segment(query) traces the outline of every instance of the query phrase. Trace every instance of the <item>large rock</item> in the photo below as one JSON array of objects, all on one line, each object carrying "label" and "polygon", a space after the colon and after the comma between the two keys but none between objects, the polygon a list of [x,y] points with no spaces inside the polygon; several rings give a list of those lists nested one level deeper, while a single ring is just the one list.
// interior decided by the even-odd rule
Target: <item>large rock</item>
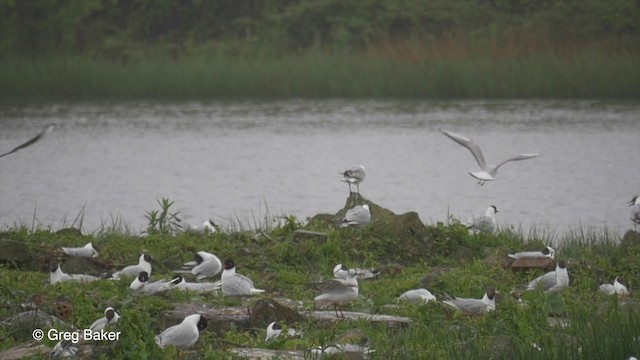
[{"label": "large rock", "polygon": [[26,243],[19,241],[4,238],[0,240],[0,263],[10,263],[24,270],[28,270],[32,269],[31,265],[32,265],[36,257]]}]

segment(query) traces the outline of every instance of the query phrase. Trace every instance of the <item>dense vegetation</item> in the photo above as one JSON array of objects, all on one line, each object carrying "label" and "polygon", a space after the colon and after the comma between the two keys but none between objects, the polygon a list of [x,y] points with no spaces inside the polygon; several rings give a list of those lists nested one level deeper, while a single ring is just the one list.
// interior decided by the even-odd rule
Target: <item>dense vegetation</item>
[{"label": "dense vegetation", "polygon": [[[149,211],[149,234],[145,237],[132,236],[118,229],[107,229],[90,236],[66,231],[55,233],[45,228],[15,228],[3,233],[1,238],[20,241],[42,256],[31,263],[20,265],[9,263],[2,265],[0,320],[19,311],[21,303],[39,300],[41,309],[51,311],[50,303],[61,296],[74,304],[74,310],[68,321],[82,328],[101,316],[104,307],[113,306],[123,316],[116,328],[123,333],[119,341],[106,343],[107,348],[99,357],[105,359],[172,359],[180,356],[173,347],[162,350],[154,344],[153,336],[162,331],[161,314],[178,303],[202,303],[219,307],[242,304],[248,308],[259,298],[285,297],[302,301],[305,308],[312,309],[312,292],[306,283],[331,276],[333,265],[341,263],[351,266],[374,266],[383,270],[378,279],[360,282],[360,296],[349,308],[355,311],[409,316],[413,323],[400,328],[363,321],[341,321],[332,327],[310,320],[288,325],[306,331],[301,339],[280,339],[266,344],[264,327],[228,331],[218,337],[211,328],[203,333],[191,358],[229,358],[228,349],[238,346],[305,350],[330,342],[335,336],[353,328],[360,328],[371,342],[375,358],[423,359],[622,359],[640,352],[640,304],[637,293],[640,264],[640,236],[631,230],[622,242],[606,233],[575,233],[553,238],[533,233],[525,236],[507,231],[495,235],[472,235],[453,218],[450,224],[427,225],[421,234],[398,229],[378,217],[364,230],[336,229],[316,217],[306,228],[327,232],[327,240],[297,239],[292,234],[303,226],[295,217],[271,218],[252,231],[240,226],[207,236],[175,232],[175,219],[170,211]],[[100,263],[117,266],[136,262],[140,252],[145,250],[155,258],[153,279],[169,278],[174,270],[200,250],[235,259],[239,272],[252,278],[258,287],[268,290],[264,295],[242,300],[211,294],[202,296],[172,291],[162,296],[134,296],[128,289],[129,281],[98,281],[87,284],[62,283],[48,286],[47,262],[51,258],[61,259],[58,246],[81,246],[90,240],[100,251]],[[537,292],[525,294],[524,304],[517,302],[508,294],[543,271],[515,272],[505,267],[507,250],[539,249],[547,243],[554,243],[557,259],[567,260],[571,279],[570,287],[556,296]],[[496,286],[501,293],[495,312],[479,317],[458,316],[438,302],[418,306],[395,302],[396,296],[412,288],[426,287],[440,298],[442,292],[468,297],[481,297],[486,286]],[[612,281],[616,275],[627,280],[632,297],[618,299],[597,292],[598,284]],[[30,333],[0,327],[0,351],[30,339]],[[568,326],[555,326],[547,319],[566,319]],[[71,259],[61,265],[71,273]]]},{"label": "dense vegetation", "polygon": [[326,0],[177,1],[51,0],[19,1],[1,0],[0,8],[0,97],[150,97],[171,98],[368,96],[379,97],[598,97],[637,98],[640,93],[639,53],[640,7],[634,0],[599,1],[595,0],[536,1],[520,0],[439,0],[401,1],[376,0],[356,1]]}]

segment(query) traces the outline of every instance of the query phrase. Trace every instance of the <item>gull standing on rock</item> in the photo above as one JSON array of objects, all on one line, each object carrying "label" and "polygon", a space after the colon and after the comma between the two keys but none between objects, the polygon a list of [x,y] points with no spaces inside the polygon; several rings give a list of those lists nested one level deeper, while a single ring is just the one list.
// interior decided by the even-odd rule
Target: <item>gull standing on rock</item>
[{"label": "gull standing on rock", "polygon": [[99,256],[98,251],[94,247],[91,242],[90,242],[82,247],[61,247],[62,251],[68,255],[76,257],[95,258]]},{"label": "gull standing on rock", "polygon": [[200,331],[206,329],[208,323],[205,317],[199,314],[188,315],[180,324],[168,328],[155,337],[155,342],[160,348],[164,348],[168,346],[173,345],[179,348],[188,348],[194,345],[198,340]]},{"label": "gull standing on rock", "polygon": [[454,296],[444,295],[448,299],[442,302],[450,306],[466,315],[478,315],[496,310],[495,301],[496,290],[491,287],[484,295],[482,299],[453,297]]},{"label": "gull standing on rock", "polygon": [[358,205],[347,211],[344,218],[342,220],[339,225],[341,228],[351,226],[361,227],[365,226],[369,223],[371,219],[371,215],[369,205],[366,204],[362,205]]},{"label": "gull standing on rock", "polygon": [[460,145],[468,149],[476,160],[482,171],[469,172],[470,175],[478,180],[478,184],[482,185],[487,181],[493,181],[497,175],[498,168],[510,161],[516,161],[534,158],[539,156],[539,154],[520,154],[504,161],[495,166],[487,164],[481,150],[477,145],[467,138],[445,130],[439,130],[445,135]]},{"label": "gull standing on rock", "polygon": [[221,276],[221,289],[224,294],[230,296],[248,296],[265,292],[265,290],[255,288],[253,281],[245,276],[236,273],[235,264],[230,258],[224,261],[224,269]]},{"label": "gull standing on rock", "polygon": [[551,293],[555,293],[559,292],[568,286],[570,281],[565,261],[562,260],[557,263],[556,270],[547,273],[537,278],[532,281],[527,285],[526,290],[529,291],[535,290],[541,288],[544,292]]},{"label": "gull standing on rock", "polygon": [[206,278],[213,277],[220,273],[222,269],[222,264],[220,260],[216,255],[203,251],[199,251],[195,256],[195,261],[188,262],[183,265],[183,269],[191,270],[191,273],[196,276],[197,280],[201,280]]},{"label": "gull standing on rock", "polygon": [[469,229],[490,234],[494,234],[497,229],[497,224],[495,216],[498,212],[497,207],[492,205],[488,207],[483,216],[474,219],[471,225],[466,225]]},{"label": "gull standing on rock", "polygon": [[151,275],[151,267],[152,257],[148,254],[142,254],[139,259],[139,263],[136,265],[132,265],[128,266],[121,270],[116,272],[111,275],[112,278],[117,280],[122,276],[127,276],[131,277],[138,276],[141,272],[145,272],[149,275]]},{"label": "gull standing on rock", "polygon": [[366,173],[365,172],[365,168],[362,164],[358,166],[355,166],[350,169],[340,173],[345,178],[341,181],[348,183],[350,193],[352,193],[351,184],[356,185],[357,189],[357,194],[359,194],[359,184],[365,180]]}]

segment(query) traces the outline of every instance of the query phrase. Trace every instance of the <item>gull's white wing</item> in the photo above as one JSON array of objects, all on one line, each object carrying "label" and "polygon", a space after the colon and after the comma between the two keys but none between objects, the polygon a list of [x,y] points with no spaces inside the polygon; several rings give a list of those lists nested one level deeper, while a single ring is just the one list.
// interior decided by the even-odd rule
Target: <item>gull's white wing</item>
[{"label": "gull's white wing", "polygon": [[515,156],[504,161],[497,165],[494,169],[496,169],[496,170],[501,166],[508,162],[513,161],[517,161],[529,159],[541,156],[538,154],[520,154],[516,156]]},{"label": "gull's white wing", "polygon": [[451,132],[443,130],[439,131],[457,143],[465,147],[469,150],[476,160],[478,164],[482,169],[486,171],[486,162],[482,153],[481,149],[474,143],[469,139]]}]

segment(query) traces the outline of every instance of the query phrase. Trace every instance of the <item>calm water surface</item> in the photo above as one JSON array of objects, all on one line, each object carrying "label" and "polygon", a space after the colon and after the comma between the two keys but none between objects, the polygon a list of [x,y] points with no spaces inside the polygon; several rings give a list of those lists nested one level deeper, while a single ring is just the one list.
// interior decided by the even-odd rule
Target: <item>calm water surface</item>
[{"label": "calm water surface", "polygon": [[[0,229],[34,222],[55,229],[70,225],[78,214],[83,213],[83,231],[91,232],[120,220],[135,232],[145,229],[145,211],[158,209],[157,200],[165,197],[173,200],[187,222],[197,225],[210,217],[224,225],[241,222],[250,227],[268,215],[292,214],[303,220],[319,212],[334,213],[343,206],[349,190],[337,173],[359,163],[367,167],[367,178],[361,185],[361,195],[397,213],[417,211],[424,222],[446,221],[449,213],[464,221],[482,214],[489,204],[499,208],[498,221],[501,227],[543,228],[558,231],[581,228],[608,228],[620,234],[630,227],[628,201],[640,191],[640,103],[585,101],[394,101],[292,100],[261,102],[56,104],[0,107],[0,152],[4,153],[35,135],[48,123],[57,123],[58,129],[36,145],[0,159]],[[481,146],[488,161],[496,163],[520,152],[539,152],[541,158],[508,164],[501,168],[497,180],[480,187],[467,173],[478,168],[470,153],[438,132],[440,127],[469,137]]]}]

